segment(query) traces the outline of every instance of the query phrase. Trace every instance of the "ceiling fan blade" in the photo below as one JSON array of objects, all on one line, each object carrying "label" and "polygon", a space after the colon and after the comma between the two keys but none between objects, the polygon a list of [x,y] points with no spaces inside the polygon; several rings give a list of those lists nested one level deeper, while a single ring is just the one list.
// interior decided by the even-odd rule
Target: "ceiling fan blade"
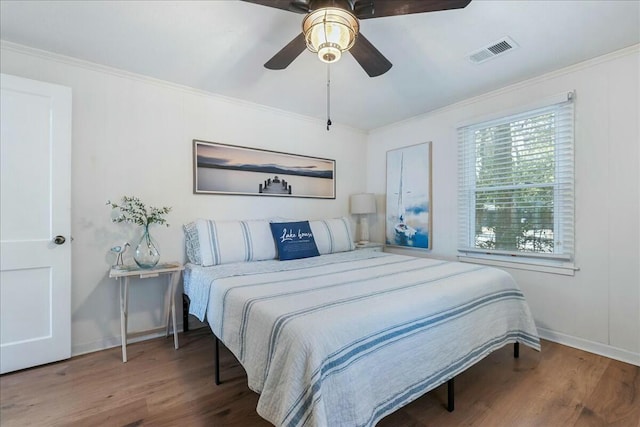
[{"label": "ceiling fan blade", "polygon": [[309,12],[309,6],[307,1],[303,0],[243,0],[243,1],[284,10],[305,14]]},{"label": "ceiling fan blade", "polygon": [[304,35],[301,33],[296,37],[264,64],[265,68],[273,70],[280,70],[284,69],[294,61],[306,48],[306,43]]},{"label": "ceiling fan blade", "polygon": [[360,19],[364,19],[420,13],[465,8],[472,0],[358,0],[354,5],[354,9],[356,16]]},{"label": "ceiling fan blade", "polygon": [[387,72],[392,66],[391,62],[386,59],[383,54],[379,51],[360,33],[357,37],[354,46],[349,51],[369,76],[374,77],[381,75]]}]

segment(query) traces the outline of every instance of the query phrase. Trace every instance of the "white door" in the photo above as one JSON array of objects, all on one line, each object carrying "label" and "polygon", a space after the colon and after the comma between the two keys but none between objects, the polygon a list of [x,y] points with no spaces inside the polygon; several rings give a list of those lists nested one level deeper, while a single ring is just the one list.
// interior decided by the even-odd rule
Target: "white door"
[{"label": "white door", "polygon": [[1,148],[0,213],[0,373],[12,371],[68,358],[71,352],[71,292],[70,184],[71,110],[71,88],[1,74],[0,141]]}]

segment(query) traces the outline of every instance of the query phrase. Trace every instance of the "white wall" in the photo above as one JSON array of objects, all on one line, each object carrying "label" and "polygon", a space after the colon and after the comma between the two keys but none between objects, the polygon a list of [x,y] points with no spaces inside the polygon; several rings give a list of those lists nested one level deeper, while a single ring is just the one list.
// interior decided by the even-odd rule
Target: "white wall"
[{"label": "white wall", "polygon": [[[323,122],[251,104],[241,102],[43,52],[3,43],[0,64],[3,73],[64,85],[73,89],[72,189],[72,233],[73,237],[72,282],[72,335],[73,355],[120,344],[117,282],[106,277],[113,260],[107,252],[113,244],[132,239],[136,231],[135,227],[110,222],[110,210],[104,202],[133,194],[154,206],[170,206],[174,209],[168,216],[169,228],[153,227],[152,233],[159,243],[163,261],[185,261],[181,225],[198,217],[223,219],[260,218],[275,216],[319,218],[346,215],[348,211],[348,195],[365,189],[365,175],[361,160],[366,149],[366,136],[363,132],[335,125],[327,133]],[[192,193],[192,139],[196,139],[336,159],[337,198],[333,200],[269,197],[198,195]],[[149,279],[131,285],[129,331],[145,331],[162,326],[162,296],[165,288],[163,282]]]},{"label": "white wall", "polygon": [[[530,103],[535,100],[576,89],[575,173],[576,179],[576,264],[581,269],[572,276],[509,269],[525,292],[541,334],[547,338],[640,365],[640,288],[639,209],[640,177],[639,152],[640,47],[634,47],[505,88],[370,133],[367,163],[367,191],[379,194],[380,212],[384,211],[385,173],[386,150],[433,140],[433,251],[424,255],[455,260],[457,239],[457,142],[456,127],[463,122]],[[384,213],[380,213],[373,224],[372,240],[383,241]]]},{"label": "white wall", "polygon": [[[639,46],[446,107],[434,112],[366,134],[336,125],[327,133],[322,122],[197,91],[5,43],[1,44],[1,72],[72,87],[73,91],[72,217],[73,249],[72,341],[74,355],[119,344],[119,313],[116,282],[105,277],[112,261],[107,252],[113,244],[132,238],[136,229],[109,222],[110,211],[105,202],[125,194],[137,195],[151,205],[171,205],[170,227],[152,229],[161,246],[162,260],[184,260],[182,224],[199,216],[224,219],[276,216],[316,217],[344,215],[348,210],[348,194],[365,190],[378,193],[380,213],[384,208],[386,150],[433,140],[433,250],[425,255],[449,259],[456,258],[457,226],[457,164],[456,127],[459,123],[519,106],[532,100],[576,89],[576,263],[581,269],[572,277],[510,269],[525,292],[542,334],[547,338],[640,364],[640,254],[639,97]],[[192,142],[193,138],[337,159],[337,199],[327,200],[201,195],[192,195]],[[132,285],[130,307],[130,330],[149,330],[161,326],[162,285],[157,281],[150,280]],[[370,220],[372,240],[383,241],[383,212]],[[364,152],[367,156],[366,170],[360,163]]]}]

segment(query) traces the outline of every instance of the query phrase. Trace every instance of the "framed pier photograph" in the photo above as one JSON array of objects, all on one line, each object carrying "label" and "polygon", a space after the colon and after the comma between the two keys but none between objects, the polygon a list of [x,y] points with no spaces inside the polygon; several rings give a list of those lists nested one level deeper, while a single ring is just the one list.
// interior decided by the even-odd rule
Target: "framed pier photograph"
[{"label": "framed pier photograph", "polygon": [[194,182],[194,193],[201,194],[255,195],[335,199],[335,160],[272,151],[197,140],[193,140]]}]

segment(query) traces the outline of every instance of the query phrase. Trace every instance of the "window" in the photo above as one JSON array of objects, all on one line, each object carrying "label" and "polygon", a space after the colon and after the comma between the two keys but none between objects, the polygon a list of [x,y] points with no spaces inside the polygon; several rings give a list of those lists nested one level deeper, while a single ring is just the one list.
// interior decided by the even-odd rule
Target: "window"
[{"label": "window", "polygon": [[573,260],[574,224],[573,123],[573,92],[554,102],[543,107],[497,119],[459,128],[459,251],[463,254],[492,254],[496,259],[520,261],[525,258],[551,258],[563,261]]}]

